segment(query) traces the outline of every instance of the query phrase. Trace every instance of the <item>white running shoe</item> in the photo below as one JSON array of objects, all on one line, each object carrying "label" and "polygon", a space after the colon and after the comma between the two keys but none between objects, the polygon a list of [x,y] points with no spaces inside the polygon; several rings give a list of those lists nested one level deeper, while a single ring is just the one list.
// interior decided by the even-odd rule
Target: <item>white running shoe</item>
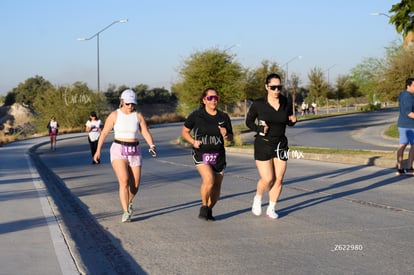
[{"label": "white running shoe", "polygon": [[261,200],[256,198],[255,196],[254,198],[252,208],[252,213],[257,216],[260,216],[262,212],[262,204]]},{"label": "white running shoe", "polygon": [[278,215],[274,209],[270,208],[268,208],[266,212],[266,216],[271,219],[278,219],[279,216]]},{"label": "white running shoe", "polygon": [[129,222],[131,221],[131,217],[129,213],[129,211],[128,213],[127,211],[123,213],[122,218],[122,223]]}]

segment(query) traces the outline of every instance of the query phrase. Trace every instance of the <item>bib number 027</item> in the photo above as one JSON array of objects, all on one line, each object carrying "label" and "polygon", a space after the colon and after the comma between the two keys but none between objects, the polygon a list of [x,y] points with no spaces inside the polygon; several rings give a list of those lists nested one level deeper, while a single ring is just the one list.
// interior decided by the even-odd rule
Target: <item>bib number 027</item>
[{"label": "bib number 027", "polygon": [[217,159],[219,155],[219,153],[205,153],[201,156],[203,157],[203,162],[204,164],[215,165],[217,163]]}]

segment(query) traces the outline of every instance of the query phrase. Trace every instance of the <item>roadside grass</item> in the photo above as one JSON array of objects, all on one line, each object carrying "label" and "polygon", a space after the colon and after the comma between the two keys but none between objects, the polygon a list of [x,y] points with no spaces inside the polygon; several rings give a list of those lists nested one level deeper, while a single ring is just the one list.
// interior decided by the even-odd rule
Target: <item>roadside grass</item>
[{"label": "roadside grass", "polygon": [[[312,147],[294,146],[290,146],[290,151],[295,151],[300,152],[307,155],[311,154],[332,155],[340,155],[346,157],[371,158],[374,156],[382,159],[389,160],[395,160],[396,156],[396,150],[390,151],[382,151],[364,150],[344,149],[324,148]],[[393,124],[386,130],[384,134],[388,137],[393,138],[398,138],[399,134],[398,133],[397,125]],[[235,133],[235,140],[239,134],[250,130],[243,124],[232,125]],[[234,144],[227,144],[232,147],[237,147],[243,149],[253,149],[253,144],[242,143],[238,145]]]},{"label": "roadside grass", "polygon": [[146,119],[146,121],[148,125],[162,123],[170,123],[184,121],[185,119],[184,117],[174,113],[165,113],[167,114],[155,115],[151,116],[151,117]]},{"label": "roadside grass", "polygon": [[397,124],[394,124],[392,125],[383,133],[387,136],[393,138],[399,138],[399,134]]},{"label": "roadside grass", "polygon": [[[10,135],[6,135],[2,132],[0,132],[0,146],[4,145],[5,144],[17,141],[24,140],[30,138],[45,136],[48,136],[48,131],[43,131],[37,133],[33,135],[25,135],[20,132],[16,132],[16,133]],[[75,127],[71,128],[59,128],[59,135],[63,134],[74,133],[79,133],[84,131],[84,127]]]},{"label": "roadside grass", "polygon": [[[374,155],[386,159],[392,159],[392,160],[396,158],[396,152],[392,151],[381,151],[365,150],[343,149],[323,148],[313,147],[293,146],[289,146],[290,151],[296,151],[301,152],[304,154],[313,154],[336,155],[340,155],[352,157],[352,156],[365,157],[370,157]],[[238,146],[238,148],[245,149],[253,149],[253,144],[243,144],[242,146]]]},{"label": "roadside grass", "polygon": [[315,154],[332,155],[336,155],[336,156],[340,155],[346,157],[355,157],[368,159],[374,156],[381,159],[390,160],[395,160],[396,156],[396,151],[383,151],[363,150],[341,149],[319,148],[311,147],[291,146],[289,150],[295,150],[303,153],[304,154]]}]

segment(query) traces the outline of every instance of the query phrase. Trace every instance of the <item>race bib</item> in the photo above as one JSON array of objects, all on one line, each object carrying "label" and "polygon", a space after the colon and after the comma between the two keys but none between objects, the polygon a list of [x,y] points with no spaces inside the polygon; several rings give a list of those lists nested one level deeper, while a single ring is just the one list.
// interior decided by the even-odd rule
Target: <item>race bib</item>
[{"label": "race bib", "polygon": [[121,145],[121,155],[124,156],[135,156],[139,155],[138,145],[131,146]]},{"label": "race bib", "polygon": [[219,155],[219,153],[205,153],[202,155],[203,161],[204,164],[215,165],[217,163],[217,159]]}]

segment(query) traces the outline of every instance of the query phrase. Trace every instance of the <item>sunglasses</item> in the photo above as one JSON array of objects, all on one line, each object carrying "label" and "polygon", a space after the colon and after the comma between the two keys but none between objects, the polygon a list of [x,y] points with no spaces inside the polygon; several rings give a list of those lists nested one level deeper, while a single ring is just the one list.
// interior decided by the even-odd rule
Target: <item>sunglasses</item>
[{"label": "sunglasses", "polygon": [[124,103],[126,106],[135,105],[134,103]]},{"label": "sunglasses", "polygon": [[209,96],[204,97],[208,100],[206,101],[212,101],[214,99],[216,101],[220,100],[219,99],[219,96],[213,95]]},{"label": "sunglasses", "polygon": [[268,87],[273,91],[277,90],[276,89],[280,91],[282,90],[283,86],[284,85],[273,85]]}]

